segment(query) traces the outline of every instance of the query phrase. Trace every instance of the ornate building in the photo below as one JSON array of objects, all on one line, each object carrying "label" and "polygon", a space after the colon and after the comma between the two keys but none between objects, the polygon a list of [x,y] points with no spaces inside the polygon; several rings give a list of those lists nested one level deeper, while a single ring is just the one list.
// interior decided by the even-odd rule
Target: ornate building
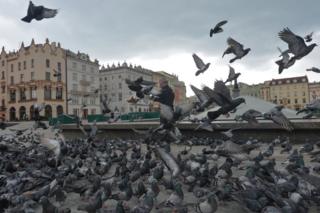
[{"label": "ornate building", "polygon": [[120,113],[137,112],[146,112],[150,111],[150,101],[145,99],[141,100],[135,104],[131,104],[126,101],[132,96],[135,96],[135,93],[129,90],[128,86],[126,85],[125,80],[127,78],[131,80],[134,80],[140,77],[143,77],[143,79],[148,81],[152,81],[152,71],[141,67],[142,66],[136,66],[128,65],[125,61],[121,66],[119,62],[117,66],[114,65],[105,67],[103,66],[100,71],[100,89],[102,94],[106,94],[111,101],[110,104],[110,108],[115,111]]},{"label": "ornate building", "polygon": [[100,98],[99,100],[100,91],[95,94],[95,90],[99,89],[99,64],[98,60],[91,61],[89,55],[80,52],[76,53],[69,50],[66,51],[67,67],[67,86],[68,98],[72,100],[67,102],[67,110],[68,114],[79,115],[85,117],[90,114],[101,114],[100,105]]},{"label": "ornate building", "polygon": [[[63,113],[66,108],[66,85],[64,80],[66,76],[65,57],[65,51],[61,48],[60,43],[56,44],[54,41],[50,44],[48,38],[44,44],[35,44],[33,38],[29,46],[25,47],[23,42],[18,51],[12,52],[6,52],[4,48],[2,49],[0,61],[1,69],[1,111],[1,117],[5,114],[7,120],[20,120],[32,118],[34,113],[33,106],[36,103],[40,104],[45,103],[45,110],[40,113],[47,118]],[[61,75],[55,77],[54,72],[61,72]]]},{"label": "ornate building", "polygon": [[291,109],[298,110],[302,108],[306,103],[309,103],[309,85],[307,76],[300,76],[298,77],[287,78],[279,79],[273,79],[270,81],[265,81],[264,85],[260,91],[261,95],[265,100],[270,101],[276,104],[284,105],[286,107]]}]

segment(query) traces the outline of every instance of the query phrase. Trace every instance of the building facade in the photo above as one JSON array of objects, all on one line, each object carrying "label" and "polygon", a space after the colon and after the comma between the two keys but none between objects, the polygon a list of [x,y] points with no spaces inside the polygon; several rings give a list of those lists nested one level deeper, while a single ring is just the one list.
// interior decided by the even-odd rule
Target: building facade
[{"label": "building facade", "polygon": [[320,82],[311,82],[313,83],[309,83],[309,96],[310,102],[312,101],[320,98]]},{"label": "building facade", "polygon": [[[240,91],[239,95],[242,96],[251,96],[259,98],[263,99],[262,98],[260,91],[263,86],[263,84],[255,84],[251,85],[241,82],[239,82],[238,85],[238,87]],[[234,85],[231,84],[227,86],[230,89],[231,95],[234,88]]]},{"label": "building facade", "polygon": [[[89,115],[94,114],[101,114],[100,106],[99,73],[99,64],[98,60],[91,61],[89,55],[80,52],[76,53],[66,49],[67,78],[67,87],[68,99],[72,99],[67,102],[67,113],[76,115],[81,116],[85,118]],[[95,91],[98,89],[97,94]]]},{"label": "building facade", "polygon": [[[65,56],[65,51],[61,48],[60,43],[56,44],[55,42],[49,43],[48,38],[44,44],[35,44],[33,38],[29,46],[25,47],[23,43],[18,51],[12,52],[6,52],[4,48],[2,48],[0,63],[1,67],[1,109],[5,109],[5,114],[6,120],[19,120],[32,119],[34,112],[33,105],[37,103],[39,104],[44,103],[46,108],[41,113],[42,116],[49,118],[65,112],[66,108],[66,86],[65,79],[66,75]],[[53,76],[55,72],[61,72],[61,75],[57,77]],[[4,116],[4,110],[0,114]]]},{"label": "building facade", "polygon": [[[156,88],[159,89],[160,89],[159,84],[160,79],[164,78],[165,79],[168,81],[168,84],[172,89],[175,95],[175,97],[174,104],[177,105],[187,103],[186,92],[186,87],[184,82],[179,80],[178,77],[178,76],[170,74],[167,73],[163,71],[158,71],[160,72],[153,72],[152,75],[152,81],[156,83]],[[158,111],[160,108],[160,104],[157,102],[153,102],[152,105],[152,111]]]},{"label": "building facade", "polygon": [[273,79],[270,81],[266,81],[260,91],[261,94],[264,100],[270,101],[276,104],[283,105],[288,108],[298,110],[304,107],[304,105],[310,101],[309,96],[309,85],[307,76],[300,76],[298,77],[278,79]]},{"label": "building facade", "polygon": [[148,81],[152,81],[152,71],[141,67],[142,66],[135,66],[129,65],[125,62],[120,65],[120,63],[116,66],[113,64],[112,66],[102,67],[100,71],[100,89],[102,94],[106,94],[109,100],[111,100],[110,105],[111,110],[121,113],[136,112],[146,112],[150,111],[150,101],[146,99],[142,99],[135,104],[128,103],[129,98],[136,95],[130,90],[125,82],[125,79],[135,80],[140,77]]}]

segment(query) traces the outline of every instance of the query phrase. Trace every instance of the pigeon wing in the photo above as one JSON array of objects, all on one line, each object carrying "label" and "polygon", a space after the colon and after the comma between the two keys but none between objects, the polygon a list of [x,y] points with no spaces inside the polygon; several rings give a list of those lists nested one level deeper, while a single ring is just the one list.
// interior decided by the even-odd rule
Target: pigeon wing
[{"label": "pigeon wing", "polygon": [[278,33],[280,39],[287,43],[290,51],[295,55],[299,54],[299,53],[302,48],[306,48],[306,45],[304,41],[301,37],[294,34],[289,28],[286,28],[284,29]]},{"label": "pigeon wing", "polygon": [[192,55],[195,63],[198,69],[202,69],[205,65],[201,58],[200,58],[195,54]]},{"label": "pigeon wing", "polygon": [[233,49],[236,55],[238,55],[242,53],[243,51],[243,45],[232,38],[230,36],[227,40],[228,45]]},{"label": "pigeon wing", "polygon": [[225,98],[227,101],[231,102],[232,100],[230,93],[230,90],[228,89],[223,81],[216,81],[214,87],[214,91]]},{"label": "pigeon wing", "polygon": [[271,114],[271,119],[276,123],[282,127],[289,131],[292,131],[293,129],[292,125],[291,123],[283,113],[279,111],[279,112],[275,114]]},{"label": "pigeon wing", "polygon": [[192,85],[190,86],[192,90],[195,94],[199,100],[199,101],[203,103],[208,101],[209,99],[209,98],[204,91],[201,90]]},{"label": "pigeon wing", "polygon": [[54,9],[43,8],[43,10],[42,14],[43,18],[52,18],[56,16],[58,12],[58,10]]},{"label": "pigeon wing", "polygon": [[217,25],[213,28],[218,28],[222,26],[228,22],[227,20],[224,20],[216,24]]}]

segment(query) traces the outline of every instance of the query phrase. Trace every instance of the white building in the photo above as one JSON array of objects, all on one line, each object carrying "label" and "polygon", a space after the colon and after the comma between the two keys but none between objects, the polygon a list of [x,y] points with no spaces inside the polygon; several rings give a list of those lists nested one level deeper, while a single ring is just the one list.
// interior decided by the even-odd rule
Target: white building
[{"label": "white building", "polygon": [[145,69],[140,66],[135,66],[129,65],[125,62],[121,65],[118,63],[117,67],[115,65],[104,67],[104,65],[100,71],[100,90],[102,94],[106,94],[111,101],[110,106],[111,110],[117,111],[121,113],[136,112],[146,112],[150,111],[150,100],[141,100],[136,104],[131,104],[126,101],[132,96],[136,96],[134,92],[130,91],[125,81],[126,77],[131,80],[134,80],[142,76],[144,80],[152,81],[152,70]]},{"label": "white building", "polygon": [[[98,60],[91,61],[88,55],[80,52],[76,53],[66,49],[67,77],[67,89],[68,99],[73,99],[67,103],[67,113],[86,117],[88,115],[101,113],[100,106],[100,97],[99,99],[100,91],[94,94],[94,90],[99,89],[99,64]],[[82,108],[83,105],[87,106],[82,109]]]}]

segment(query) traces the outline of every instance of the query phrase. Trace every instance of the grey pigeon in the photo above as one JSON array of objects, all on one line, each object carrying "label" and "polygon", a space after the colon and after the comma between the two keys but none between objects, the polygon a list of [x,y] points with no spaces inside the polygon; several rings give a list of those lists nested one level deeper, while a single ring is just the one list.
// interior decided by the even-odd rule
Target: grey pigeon
[{"label": "grey pigeon", "polygon": [[257,124],[258,122],[256,118],[258,117],[262,117],[263,116],[261,112],[258,111],[253,109],[250,109],[248,110],[241,115],[236,115],[235,119],[236,121],[240,121],[242,120],[246,121],[251,125]]},{"label": "grey pigeon", "polygon": [[156,84],[153,82],[144,80],[142,79],[144,78],[140,77],[133,81],[132,81],[129,79],[125,79],[126,84],[127,84],[129,89],[135,92],[136,92],[136,96],[139,98],[144,98],[144,95],[151,91],[153,87]]},{"label": "grey pigeon", "polygon": [[237,78],[242,74],[240,73],[235,73],[235,72],[234,68],[229,65],[229,72],[228,79],[223,83],[231,82],[235,80],[237,80]]},{"label": "grey pigeon", "polygon": [[198,69],[195,75],[197,76],[202,73],[206,71],[209,68],[210,64],[210,63],[205,64],[199,56],[198,57],[195,53],[192,55],[195,63]]},{"label": "grey pigeon", "polygon": [[281,111],[283,108],[283,106],[277,106],[273,108],[268,112],[263,114],[264,118],[267,119],[272,120],[272,121],[288,131],[292,131],[294,129],[292,124],[288,119]]},{"label": "grey pigeon", "polygon": [[311,32],[311,33],[306,35],[304,38],[306,42],[311,42],[312,40],[313,32]]},{"label": "grey pigeon", "polygon": [[278,73],[281,74],[283,70],[288,68],[292,66],[295,62],[295,60],[293,59],[290,60],[290,57],[288,52],[287,51],[283,52],[282,51],[279,47],[278,47],[279,52],[281,53],[282,59],[275,62],[279,67],[278,68]]},{"label": "grey pigeon", "polygon": [[248,54],[251,49],[250,48],[244,49],[244,46],[240,43],[233,39],[234,38],[229,37],[227,40],[228,47],[223,54],[222,58],[226,54],[231,54],[231,53],[235,55],[237,57],[235,57],[228,62],[233,63],[235,60],[240,59],[246,55]]},{"label": "grey pigeon", "polygon": [[281,31],[278,34],[280,38],[281,39],[288,44],[288,53],[292,53],[294,56],[289,60],[298,60],[309,54],[317,44],[314,43],[308,46],[306,45],[304,41],[301,37],[294,34],[289,28],[286,28]]},{"label": "grey pigeon", "polygon": [[218,33],[223,32],[223,30],[224,29],[220,28],[228,22],[227,20],[222,20],[224,21],[219,21],[221,22],[217,23],[215,27],[210,29],[210,37],[214,36],[212,35]]},{"label": "grey pigeon", "polygon": [[316,99],[316,100],[311,101],[311,103],[307,104],[306,105],[303,109],[299,110],[296,114],[304,113],[308,114],[302,118],[310,118],[320,112],[320,99]]},{"label": "grey pigeon", "polygon": [[218,205],[216,198],[216,197],[213,193],[209,195],[208,198],[203,201],[200,201],[200,202],[196,204],[196,212],[207,213],[213,213],[217,211]]},{"label": "grey pigeon", "polygon": [[197,97],[199,101],[197,107],[197,111],[203,111],[206,107],[210,106],[213,102],[213,101],[204,91],[199,89],[196,87],[192,85],[190,85],[190,86],[192,90],[195,94]]},{"label": "grey pigeon", "polygon": [[311,67],[311,68],[306,69],[306,71],[311,71],[316,73],[320,73],[320,69],[315,67]]},{"label": "grey pigeon", "polygon": [[45,18],[51,18],[55,17],[58,12],[58,10],[54,9],[50,9],[46,8],[43,6],[35,6],[30,0],[29,4],[27,14],[24,18],[20,19],[23,21],[29,23],[34,19],[38,21],[39,21]]}]

